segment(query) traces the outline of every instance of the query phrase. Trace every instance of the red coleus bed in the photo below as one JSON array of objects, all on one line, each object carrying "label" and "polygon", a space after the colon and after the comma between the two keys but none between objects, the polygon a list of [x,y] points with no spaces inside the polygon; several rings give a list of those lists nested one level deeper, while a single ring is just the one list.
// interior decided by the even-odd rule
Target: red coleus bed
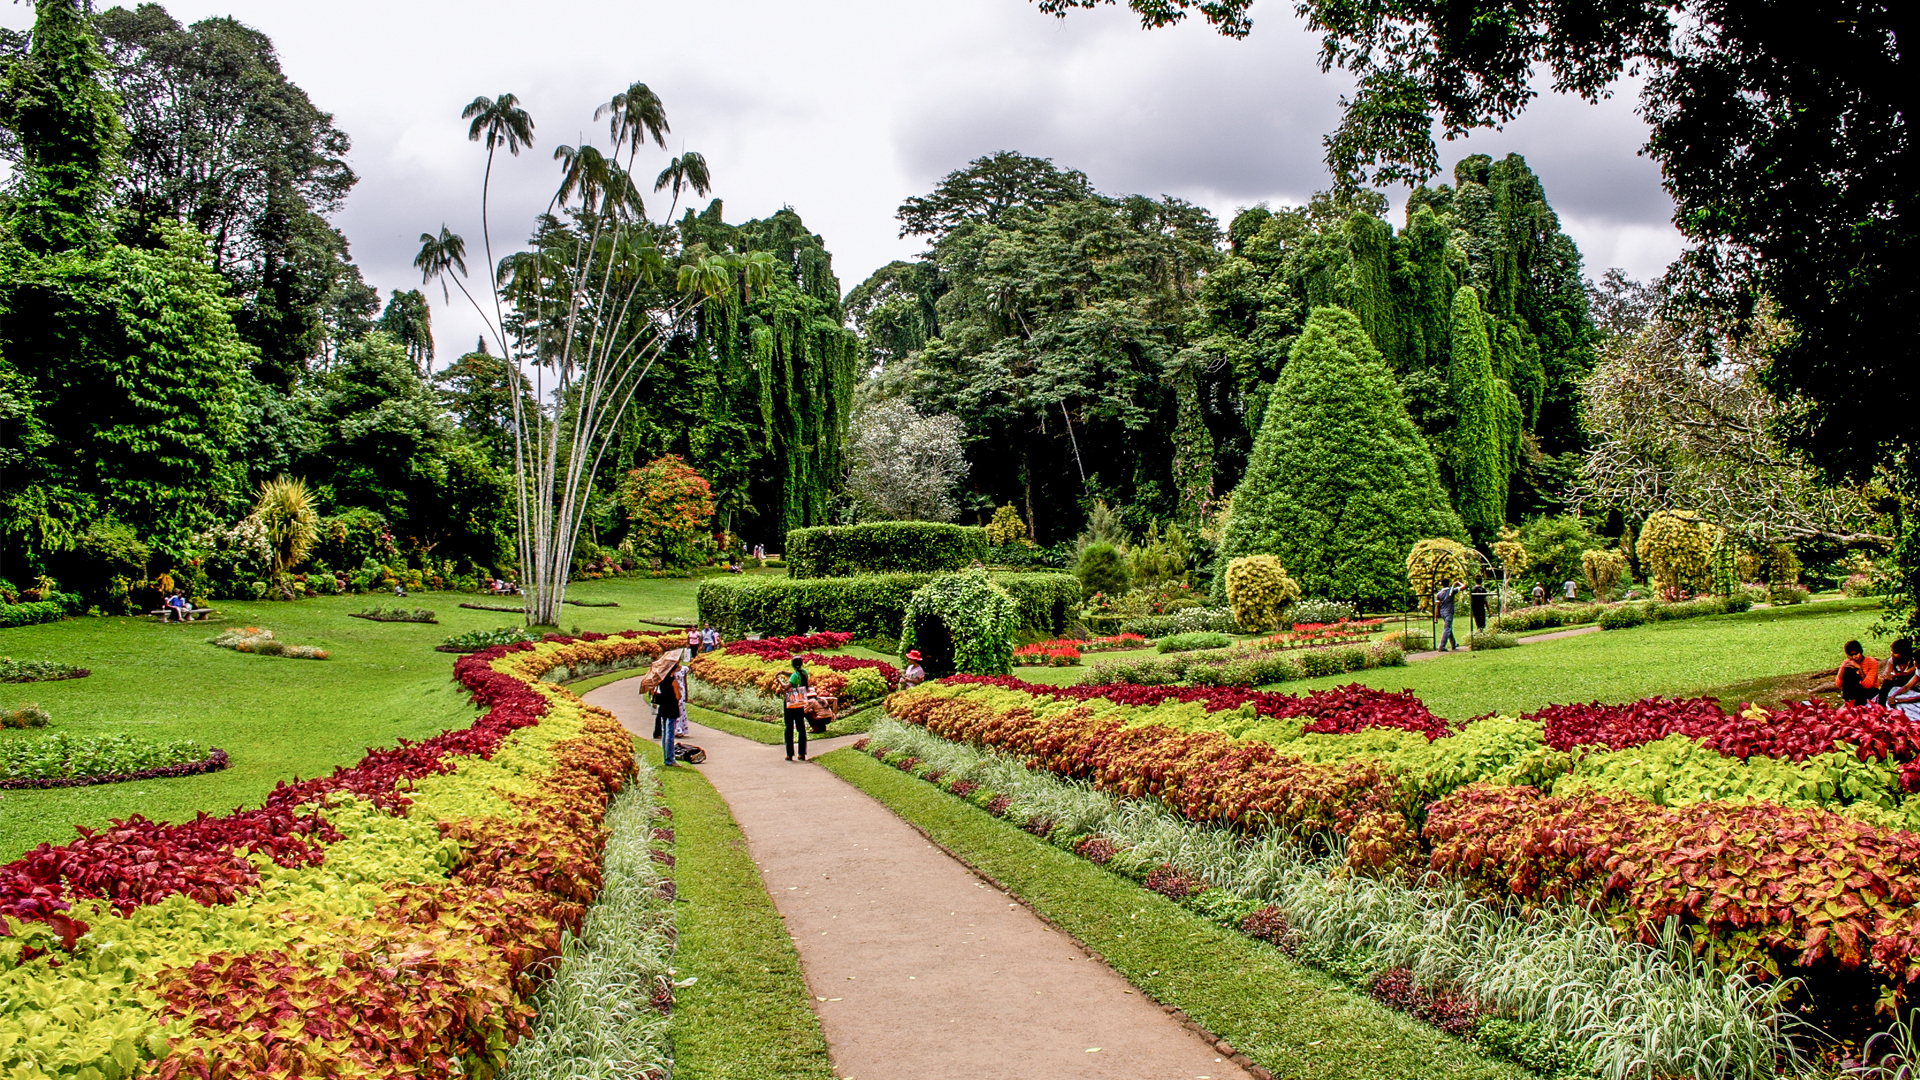
[{"label": "red coleus bed", "polygon": [[1310,733],[1349,733],[1371,727],[1387,727],[1424,732],[1432,740],[1452,733],[1445,721],[1435,715],[1410,691],[1388,692],[1356,684],[1298,695],[1230,687],[1118,684],[1060,687],[1035,684],[1010,676],[956,675],[941,681],[947,684],[980,684],[1021,691],[1038,696],[1082,701],[1100,699],[1130,706],[1154,706],[1170,701],[1199,703],[1210,713],[1252,705],[1257,715],[1273,719],[1313,718],[1305,730]]},{"label": "red coleus bed", "polygon": [[1718,752],[1742,760],[1756,756],[1802,761],[1837,749],[1850,748],[1863,760],[1889,759],[1912,766],[1901,771],[1906,790],[1915,790],[1914,780],[1920,780],[1920,725],[1901,713],[1876,706],[1832,705],[1811,700],[1772,711],[1751,709],[1729,716],[1714,698],[1675,699],[1655,697],[1620,705],[1593,704],[1551,705],[1526,717],[1543,723],[1546,743],[1563,751],[1587,744],[1622,750],[1677,734],[1698,740]]},{"label": "red coleus bed", "polygon": [[759,639],[743,639],[726,644],[721,650],[729,654],[754,656],[762,659],[779,661],[789,659],[794,653],[844,647],[854,639],[852,633],[825,632],[815,634]]},{"label": "red coleus bed", "polygon": [[[320,846],[338,839],[316,806],[335,791],[362,797],[389,811],[408,806],[403,786],[424,776],[452,772],[451,756],[472,755],[486,759],[510,732],[535,723],[546,710],[546,700],[522,680],[492,670],[492,660],[535,648],[530,642],[495,647],[464,656],[454,665],[454,675],[486,711],[468,728],[447,731],[419,743],[401,739],[393,749],[371,749],[357,766],[339,768],[330,776],[278,785],[260,808],[216,817],[202,813],[189,823],[159,824],[137,815],[99,831],[80,829],[81,838],[65,845],[44,844],[0,868],[0,914],[35,920],[68,908],[68,898],[106,898],[123,911],[181,893],[205,904],[230,903],[239,891],[256,887],[260,878],[248,855],[264,855],[283,867],[320,864],[324,857]],[[644,653],[659,636],[632,632],[618,637]],[[580,642],[608,642],[608,635],[584,634]]]},{"label": "red coleus bed", "polygon": [[1848,967],[1868,962],[1904,982],[1920,976],[1920,835],[1878,828],[1831,812],[1731,800],[1665,808],[1634,796],[1589,794],[1567,797],[1546,796],[1532,788],[1474,785],[1432,803],[1423,834],[1432,847],[1431,867],[1499,894],[1528,899],[1591,900],[1614,912],[1622,927],[1650,941],[1670,917],[1713,933],[1723,946],[1777,971],[1776,957],[1805,966],[1830,959]]}]

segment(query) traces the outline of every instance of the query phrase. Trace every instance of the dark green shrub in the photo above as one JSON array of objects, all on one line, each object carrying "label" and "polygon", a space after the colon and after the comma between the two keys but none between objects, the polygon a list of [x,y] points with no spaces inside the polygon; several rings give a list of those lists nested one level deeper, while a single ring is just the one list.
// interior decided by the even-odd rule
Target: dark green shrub
[{"label": "dark green shrub", "polygon": [[1102,593],[1113,598],[1123,595],[1130,589],[1131,579],[1125,558],[1117,547],[1110,543],[1101,542],[1089,545],[1081,554],[1074,571],[1084,597]]},{"label": "dark green shrub", "polygon": [[14,604],[0,605],[0,627],[14,627],[55,621],[66,616],[68,612],[64,604],[51,600]]},{"label": "dark green shrub", "polygon": [[1430,651],[1434,644],[1432,635],[1427,630],[1408,630],[1400,640],[1400,647],[1406,652],[1421,652]]},{"label": "dark green shrub", "polygon": [[823,578],[875,573],[906,573],[925,574],[958,570],[989,559],[990,547],[986,528],[934,522],[903,521],[844,526],[826,526],[797,529],[786,533],[784,557],[791,578]]},{"label": "dark green shrub", "polygon": [[1526,632],[1557,627],[1581,625],[1595,621],[1607,608],[1601,604],[1556,604],[1510,610],[1506,615],[1489,620],[1489,630],[1502,633]]},{"label": "dark green shrub", "polygon": [[1158,651],[1162,653],[1186,652],[1195,650],[1224,648],[1232,644],[1232,638],[1225,634],[1199,632],[1169,635],[1160,639],[1157,644]]},{"label": "dark green shrub", "polygon": [[1639,626],[1648,622],[1649,618],[1642,604],[1621,604],[1603,613],[1598,620],[1601,627],[1606,630],[1612,630]]},{"label": "dark green shrub", "polygon": [[[699,618],[732,635],[755,631],[771,636],[817,631],[850,632],[859,637],[883,637],[896,642],[902,632],[901,617],[914,591],[934,580],[932,574],[875,574],[850,577],[794,579],[768,578],[717,578],[703,582],[698,593]],[[991,579],[1011,595],[1016,605],[1016,625],[1056,637],[1066,631],[1069,614],[1080,598],[1080,585],[1072,576],[1058,573],[994,574]]]}]

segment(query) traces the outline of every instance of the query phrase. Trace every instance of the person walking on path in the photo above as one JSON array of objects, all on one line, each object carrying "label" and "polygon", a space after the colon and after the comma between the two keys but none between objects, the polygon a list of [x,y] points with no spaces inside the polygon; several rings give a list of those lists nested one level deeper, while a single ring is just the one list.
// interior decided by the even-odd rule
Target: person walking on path
[{"label": "person walking on path", "polygon": [[1577,596],[1578,586],[1575,580],[1569,579],[1563,584],[1565,598],[1567,602],[1571,603],[1577,601]]},{"label": "person walking on path", "polygon": [[1475,632],[1483,632],[1486,628],[1488,613],[1488,600],[1489,594],[1483,583],[1476,583],[1470,594],[1470,610],[1472,622]]},{"label": "person walking on path", "polygon": [[808,729],[805,710],[810,682],[801,657],[795,655],[791,661],[793,669],[787,680],[788,684],[785,694],[784,708],[786,761],[794,760],[795,733],[798,732],[799,761],[807,761],[807,747]]},{"label": "person walking on path", "polygon": [[1531,599],[1534,606],[1545,605],[1547,596],[1544,584],[1536,583],[1531,591]]},{"label": "person walking on path", "polygon": [[689,659],[698,655],[702,644],[703,636],[699,627],[696,625],[687,627],[686,638],[686,643]]},{"label": "person walking on path", "polygon": [[684,719],[683,703],[685,692],[683,673],[686,668],[676,665],[676,670],[661,679],[653,694],[656,716],[656,728],[661,741],[663,766],[671,767],[676,764],[676,747],[675,742],[678,730]]},{"label": "person walking on path", "polygon": [[1444,624],[1444,631],[1439,644],[1439,652],[1449,651],[1450,646],[1457,651],[1459,645],[1454,635],[1453,626],[1456,599],[1463,588],[1463,582],[1456,581],[1450,586],[1443,586],[1436,595],[1435,600],[1438,614]]},{"label": "person walking on path", "polygon": [[710,654],[718,649],[720,642],[720,634],[711,624],[707,624],[701,634],[703,651]]}]

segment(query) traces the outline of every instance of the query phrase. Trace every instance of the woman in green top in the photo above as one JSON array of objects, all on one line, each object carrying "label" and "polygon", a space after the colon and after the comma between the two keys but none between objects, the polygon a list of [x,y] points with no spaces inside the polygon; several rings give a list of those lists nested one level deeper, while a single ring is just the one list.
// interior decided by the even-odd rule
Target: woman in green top
[{"label": "woman in green top", "polygon": [[791,661],[793,670],[788,678],[784,711],[786,760],[794,761],[794,741],[797,730],[799,743],[799,759],[806,762],[808,728],[806,723],[805,708],[809,678],[800,657],[795,655]]}]

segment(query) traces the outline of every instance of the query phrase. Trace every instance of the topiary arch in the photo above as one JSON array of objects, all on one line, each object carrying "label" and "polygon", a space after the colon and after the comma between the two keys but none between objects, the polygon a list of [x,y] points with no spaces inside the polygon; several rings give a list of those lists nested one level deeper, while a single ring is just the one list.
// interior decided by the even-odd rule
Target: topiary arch
[{"label": "topiary arch", "polygon": [[909,600],[902,620],[901,653],[917,648],[923,655],[922,664],[930,677],[937,678],[960,672],[985,675],[1010,674],[1013,636],[1017,620],[1017,605],[1009,593],[992,582],[982,570],[940,577],[915,591]]}]

